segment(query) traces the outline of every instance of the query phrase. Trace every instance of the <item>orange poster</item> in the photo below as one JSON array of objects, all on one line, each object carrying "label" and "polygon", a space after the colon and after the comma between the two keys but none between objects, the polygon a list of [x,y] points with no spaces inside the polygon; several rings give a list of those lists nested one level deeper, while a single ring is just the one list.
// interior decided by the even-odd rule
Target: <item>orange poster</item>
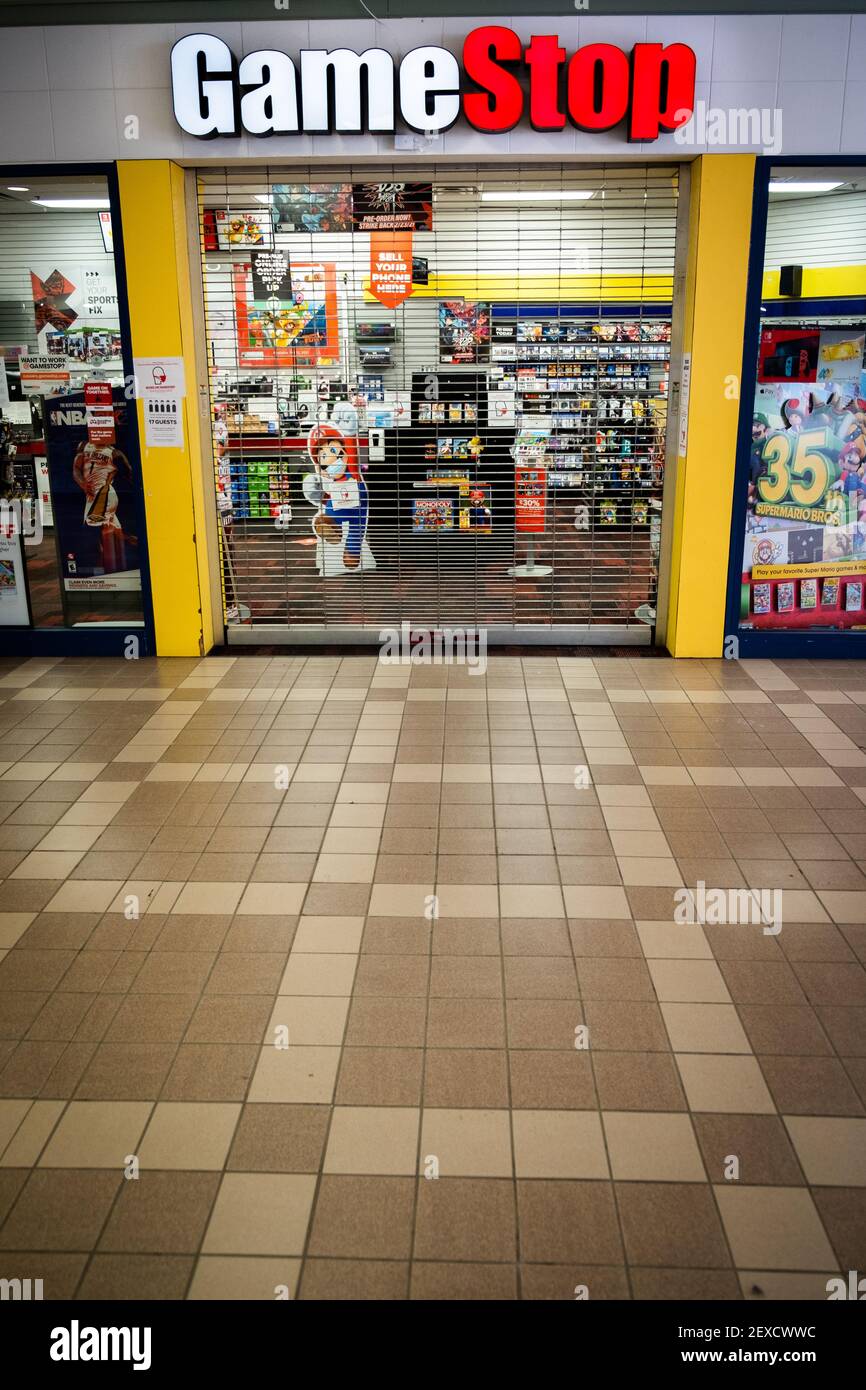
[{"label": "orange poster", "polygon": [[370,293],[386,307],[395,308],[412,293],[413,231],[373,231],[370,235]]}]

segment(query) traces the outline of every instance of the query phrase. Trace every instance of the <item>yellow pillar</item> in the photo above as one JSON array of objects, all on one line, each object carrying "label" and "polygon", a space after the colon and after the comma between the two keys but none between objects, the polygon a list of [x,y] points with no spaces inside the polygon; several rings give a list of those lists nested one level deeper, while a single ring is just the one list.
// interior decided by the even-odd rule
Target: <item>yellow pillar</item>
[{"label": "yellow pillar", "polygon": [[686,267],[684,349],[690,360],[686,451],[677,459],[667,613],[658,635],[675,657],[718,657],[722,655],[743,348],[755,159],[754,155],[709,154],[691,164],[688,261]]},{"label": "yellow pillar", "polygon": [[187,396],[183,402],[184,447],[147,449],[142,402],[137,402],[150,570],[155,623],[156,649],[159,655],[199,655],[210,649],[214,642],[201,442],[197,406],[197,384],[183,170],[168,160],[119,161],[118,172],[133,356],[183,358]]}]

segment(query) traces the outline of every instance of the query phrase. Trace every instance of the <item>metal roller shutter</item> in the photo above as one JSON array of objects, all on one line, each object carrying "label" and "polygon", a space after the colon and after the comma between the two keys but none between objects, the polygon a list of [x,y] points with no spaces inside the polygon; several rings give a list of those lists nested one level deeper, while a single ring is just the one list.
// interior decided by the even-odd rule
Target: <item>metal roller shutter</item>
[{"label": "metal roller shutter", "polygon": [[[391,625],[485,627],[491,640],[647,641],[650,629],[636,614],[654,606],[665,442],[677,207],[677,167],[660,165],[383,167],[378,165],[201,169],[198,180],[205,307],[228,640],[235,641],[368,637]],[[368,510],[363,552],[351,525],[312,526],[322,504],[307,446],[309,428],[327,416],[357,439],[361,482],[344,499]],[[371,251],[398,245],[356,227],[365,209],[394,205],[411,212],[412,293],[390,308],[370,293]],[[256,258],[271,250],[292,268],[269,305]],[[543,534],[526,529],[539,498],[543,504]],[[382,430],[380,447],[368,450],[369,430]]]}]

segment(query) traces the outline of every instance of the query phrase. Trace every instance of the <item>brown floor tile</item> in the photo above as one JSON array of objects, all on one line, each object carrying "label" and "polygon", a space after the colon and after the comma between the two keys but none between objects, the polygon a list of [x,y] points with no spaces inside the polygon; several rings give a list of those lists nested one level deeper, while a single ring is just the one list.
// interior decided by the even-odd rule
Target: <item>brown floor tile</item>
[{"label": "brown floor tile", "polygon": [[498,957],[484,956],[475,957],[465,956],[434,955],[431,962],[429,988],[431,998],[439,997],[481,999],[499,999],[502,995],[502,967]]},{"label": "brown floor tile", "polygon": [[833,1057],[803,1057],[759,1056],[759,1062],[769,1089],[780,1113],[794,1115],[823,1115],[854,1116],[864,1114],[863,1106],[842,1064]]},{"label": "brown floor tile", "polygon": [[739,1161],[738,1180],[747,1185],[802,1185],[805,1180],[783,1123],[776,1115],[695,1114],[692,1118],[711,1182],[727,1181],[731,1155]]},{"label": "brown floor tile", "polygon": [[459,1109],[498,1108],[508,1106],[508,1076],[505,1050],[493,1049],[441,1049],[431,1048],[426,1055],[424,1079],[424,1104],[428,1107],[442,1107]]},{"label": "brown floor tile", "polygon": [[127,1252],[180,1254],[198,1251],[221,1179],[217,1173],[144,1171],[137,1180],[125,1182],[99,1242],[99,1251],[119,1253]]},{"label": "brown floor tile", "polygon": [[615,1187],[628,1260],[631,1264],[691,1268],[726,1268],[730,1263],[730,1258],[710,1188],[704,1184],[660,1183],[619,1183]]},{"label": "brown floor tile", "polygon": [[605,1110],[668,1111],[680,1111],[688,1109],[672,1054],[629,1052],[624,1053],[608,1051],[600,1053],[594,1058],[595,1078],[601,1108]]},{"label": "brown floor tile", "polygon": [[4,1277],[26,1279],[42,1278],[43,1282],[43,1298],[47,1301],[69,1300],[73,1297],[88,1259],[86,1254],[71,1254],[49,1253],[45,1251],[16,1251],[4,1251],[2,1259]]},{"label": "brown floor tile", "polygon": [[508,999],[577,999],[578,987],[573,961],[569,959],[549,956],[508,957],[504,960],[505,992]]},{"label": "brown floor tile", "polygon": [[75,1092],[76,1099],[99,1100],[155,1100],[159,1094],[175,1055],[175,1045],[169,1044],[128,1042],[105,1042],[97,1046]]},{"label": "brown floor tile", "polygon": [[616,1266],[576,1264],[524,1264],[520,1266],[521,1297],[525,1300],[557,1300],[574,1301],[577,1296],[574,1290],[581,1288],[587,1291],[582,1296],[594,1301],[603,1300],[627,1300],[631,1296],[625,1268]]},{"label": "brown floor tile", "polygon": [[632,1268],[630,1272],[634,1298],[643,1301],[659,1300],[672,1301],[700,1301],[713,1302],[727,1300],[739,1300],[741,1296],[740,1286],[733,1271],[721,1270]]},{"label": "brown floor tile", "polygon": [[512,1050],[509,1054],[512,1106],[516,1109],[534,1109],[557,1110],[595,1108],[597,1103],[591,1059],[588,1051],[544,1051]]},{"label": "brown floor tile", "polygon": [[833,1051],[815,1011],[806,1004],[757,1004],[739,1004],[738,1013],[753,1050],[758,1053],[792,1056],[827,1056]]},{"label": "brown floor tile", "polygon": [[77,1298],[84,1301],[145,1300],[183,1300],[194,1266],[194,1257],[168,1254],[106,1254],[97,1252],[92,1258],[78,1292]]},{"label": "brown floor tile", "polygon": [[474,999],[470,1000],[435,998],[430,1000],[427,1021],[426,1039],[428,1048],[503,1048],[505,1044],[505,1028],[503,1004],[498,1000]]},{"label": "brown floor tile", "polygon": [[412,1265],[411,1288],[410,1296],[413,1300],[512,1301],[517,1299],[517,1266],[502,1264],[449,1263],[442,1261],[430,1262],[415,1260]]},{"label": "brown floor tile", "polygon": [[866,1188],[818,1188],[813,1190],[813,1199],[838,1259],[841,1271],[852,1270],[862,1271],[866,1266]]},{"label": "brown floor tile", "polygon": [[297,1298],[301,1300],[325,1300],[329,1301],[348,1300],[405,1300],[409,1295],[409,1262],[387,1259],[324,1259],[308,1258],[305,1262]]},{"label": "brown floor tile", "polygon": [[263,1042],[271,1010],[271,998],[263,996],[238,996],[230,995],[207,995],[200,1000],[190,1020],[184,1041],[191,1044],[215,1043],[232,1044],[253,1043],[258,1044]]},{"label": "brown floor tile", "polygon": [[255,1046],[220,1044],[182,1044],[164,1084],[161,1096],[161,1100],[192,1101],[243,1101],[258,1058],[259,1049]]},{"label": "brown floor tile", "polygon": [[346,1047],[343,1051],[334,1099],[334,1104],[353,1106],[416,1106],[420,1105],[423,1059],[423,1052],[419,1049],[356,1047]]},{"label": "brown floor tile", "polygon": [[520,1180],[517,1185],[521,1256],[528,1262],[554,1263],[574,1261],[581,1264],[620,1265],[623,1255],[611,1185],[607,1182],[579,1181]]},{"label": "brown floor tile", "polygon": [[123,1179],[119,1171],[39,1169],[33,1171],[0,1233],[0,1247],[4,1250],[89,1251],[94,1246]]},{"label": "brown floor tile", "polygon": [[323,1155],[330,1110],[325,1106],[294,1104],[269,1104],[247,1104],[243,1108],[226,1166],[229,1171],[258,1172],[289,1172],[318,1173]]},{"label": "brown floor tile", "polygon": [[424,1045],[426,1021],[426,999],[358,998],[354,997],[351,1004],[346,1030],[345,1045],[396,1047],[418,1047]]},{"label": "brown floor tile", "polygon": [[406,1177],[325,1175],[320,1182],[310,1229],[308,1254],[312,1256],[339,1256],[352,1259],[406,1259],[410,1252],[415,1179]]},{"label": "brown floor tile", "polygon": [[575,1049],[576,1029],[583,1024],[585,1016],[583,1005],[575,1000],[547,999],[507,999],[506,1010],[508,1041],[510,1048],[555,1049]]},{"label": "brown floor tile", "polygon": [[418,1180],[418,1202],[415,1233],[414,1254],[417,1260],[500,1261],[510,1263],[516,1258],[516,1225],[513,1183],[502,1179],[442,1178],[433,1181],[422,1178]]}]

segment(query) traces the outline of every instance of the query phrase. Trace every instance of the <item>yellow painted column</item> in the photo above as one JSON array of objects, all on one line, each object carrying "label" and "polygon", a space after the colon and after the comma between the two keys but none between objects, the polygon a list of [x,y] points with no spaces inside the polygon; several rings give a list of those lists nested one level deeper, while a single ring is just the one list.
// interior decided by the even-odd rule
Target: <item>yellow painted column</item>
[{"label": "yellow painted column", "polygon": [[709,154],[691,164],[688,257],[686,271],[684,351],[690,358],[686,451],[677,459],[667,621],[661,638],[675,657],[721,657],[723,649],[726,594],[745,323],[747,277],[751,230],[755,157],[747,154]]},{"label": "yellow painted column", "polygon": [[147,449],[142,402],[137,403],[157,655],[199,655],[210,649],[214,641],[205,512],[206,503],[197,402],[197,383],[183,170],[168,160],[119,161],[118,173],[133,357],[182,357],[185,370],[186,397],[183,403],[184,447]]}]

